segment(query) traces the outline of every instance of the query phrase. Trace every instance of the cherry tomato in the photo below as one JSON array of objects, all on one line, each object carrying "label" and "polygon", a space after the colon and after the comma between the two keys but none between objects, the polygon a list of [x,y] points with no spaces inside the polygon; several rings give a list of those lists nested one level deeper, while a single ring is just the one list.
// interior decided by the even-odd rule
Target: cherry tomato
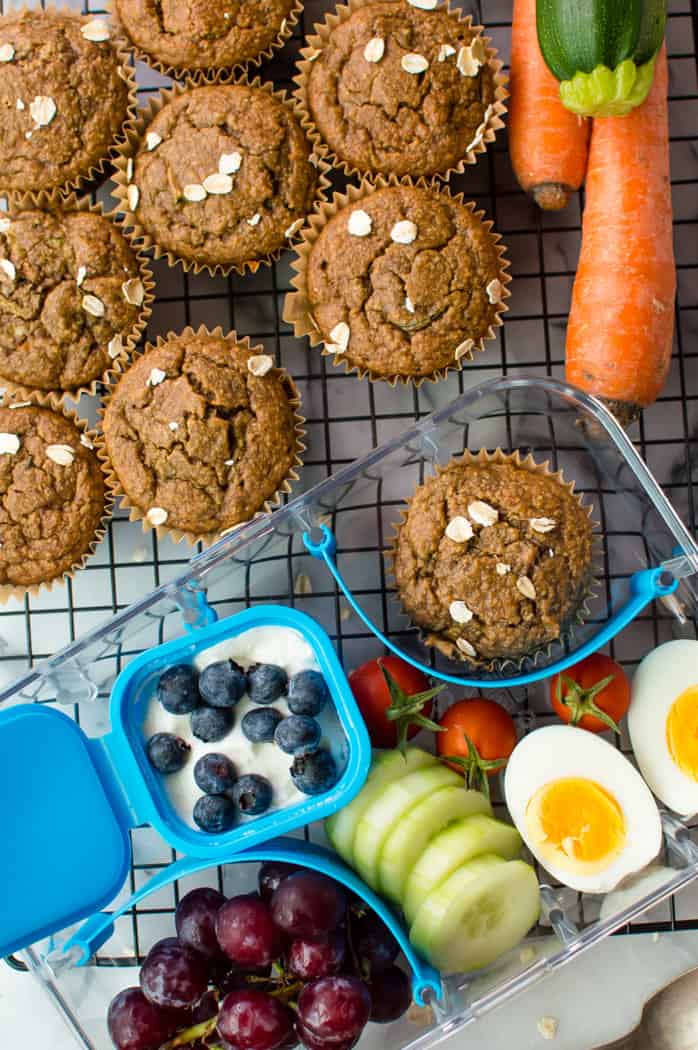
[{"label": "cherry tomato", "polygon": [[467,699],[456,703],[448,709],[440,720],[440,725],[445,731],[438,734],[436,738],[438,752],[447,764],[466,777],[467,786],[489,794],[487,778],[502,770],[517,741],[515,724],[510,714],[502,707],[493,701],[481,699]]},{"label": "cherry tomato", "polygon": [[604,653],[595,653],[574,666],[552,678],[550,684],[550,696],[552,707],[563,721],[595,733],[600,733],[610,729],[619,733],[618,723],[626,714],[630,704],[631,693],[629,684],[623,668]]},{"label": "cherry tomato", "polygon": [[428,694],[419,706],[422,719],[428,720],[432,710],[432,698],[442,687],[431,689],[429,679],[421,672],[396,656],[389,655],[366,662],[349,674],[349,682],[358,706],[368,729],[372,745],[378,749],[393,748],[399,743],[399,722],[402,721],[402,735],[409,739],[415,736],[421,729],[430,727],[408,713],[401,719],[390,720],[387,716],[388,709],[396,709],[395,698],[391,696],[390,688],[383,672],[387,671],[403,697],[403,706],[408,706],[409,699],[419,694]]}]

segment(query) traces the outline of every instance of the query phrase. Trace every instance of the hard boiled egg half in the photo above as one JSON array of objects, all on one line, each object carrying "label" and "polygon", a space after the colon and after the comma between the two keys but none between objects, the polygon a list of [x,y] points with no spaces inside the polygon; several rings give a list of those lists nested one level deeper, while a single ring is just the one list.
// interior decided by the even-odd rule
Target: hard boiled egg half
[{"label": "hard boiled egg half", "polygon": [[563,884],[583,892],[607,893],[629,875],[645,867],[658,854],[662,837],[659,813],[652,794],[635,768],[615,747],[586,730],[564,725],[552,725],[534,731],[521,740],[510,757],[505,774],[506,803],[518,831],[537,860],[553,877]]},{"label": "hard boiled egg half", "polygon": [[655,649],[642,660],[633,678],[631,704],[628,715],[628,727],[635,756],[643,776],[657,797],[678,814],[688,817],[698,813],[698,640],[682,639],[668,642]]}]

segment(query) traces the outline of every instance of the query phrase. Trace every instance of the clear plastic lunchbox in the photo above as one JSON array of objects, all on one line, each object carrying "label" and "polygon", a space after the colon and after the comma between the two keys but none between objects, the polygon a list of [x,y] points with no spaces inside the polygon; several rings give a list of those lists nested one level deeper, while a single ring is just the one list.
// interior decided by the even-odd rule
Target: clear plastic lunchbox
[{"label": "clear plastic lunchbox", "polygon": [[[438,701],[441,708],[474,690],[455,684],[463,676],[511,708],[521,734],[552,719],[542,680],[554,663],[574,659],[588,642],[609,641],[620,659],[625,638],[632,638],[633,652],[648,651],[664,639],[695,636],[698,611],[698,547],[622,429],[597,402],[550,378],[510,377],[484,382],[268,516],[261,516],[192,559],[186,570],[29,672],[0,695],[5,705],[33,702],[55,706],[74,717],[89,738],[109,731],[109,696],[119,673],[151,648],[206,626],[213,608],[221,621],[243,610],[271,603],[293,607],[310,615],[329,635],[346,670],[385,650],[379,636],[450,680]],[[504,689],[483,670],[436,661],[404,616],[395,596],[384,552],[404,502],[423,478],[460,451],[499,448],[524,452],[562,472],[593,509],[599,546],[598,585],[585,626],[533,668],[530,681]],[[253,886],[258,859],[289,849],[311,867],[333,864],[320,823],[293,832],[290,841],[257,844],[252,855],[224,856],[220,867],[203,858],[187,866],[152,825],[131,830],[133,861],[130,875],[115,900],[93,920],[76,922],[18,954],[34,972],[84,1048],[110,1050],[104,1018],[114,992],[137,982],[137,966],[153,942],[172,933],[175,902],[193,885],[215,885],[230,895]],[[664,811],[662,851],[652,881],[606,897],[582,895],[554,884],[540,871],[542,916],[525,943],[482,972],[439,978],[406,950],[418,1007],[388,1027],[369,1026],[361,1043],[368,1048],[433,1047],[442,1039],[561,966],[698,877],[698,849],[681,820]],[[329,534],[334,540],[337,576],[320,551]],[[349,598],[340,590],[339,576],[350,582]],[[506,816],[495,785],[495,809]]]}]

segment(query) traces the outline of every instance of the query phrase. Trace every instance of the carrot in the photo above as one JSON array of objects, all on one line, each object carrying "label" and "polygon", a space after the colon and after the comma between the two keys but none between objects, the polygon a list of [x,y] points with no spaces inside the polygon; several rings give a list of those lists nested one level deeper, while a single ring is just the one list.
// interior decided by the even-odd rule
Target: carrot
[{"label": "carrot", "polygon": [[589,132],[588,123],[565,108],[560,99],[559,84],[544,62],[538,42],[536,26],[536,0],[514,0],[510,75],[509,130],[509,151],[514,171],[521,187],[532,196],[543,210],[561,210],[568,203],[571,193],[581,186],[585,174]]},{"label": "carrot", "polygon": [[581,254],[575,281],[566,341],[566,375],[569,381],[606,401],[624,423],[632,421],[643,407],[651,404],[661,391],[670,365],[674,319],[673,312],[676,282],[673,248],[669,155],[666,52],[664,47],[657,58],[653,85],[645,103],[626,116],[594,119],[586,183],[586,204],[583,217]]}]

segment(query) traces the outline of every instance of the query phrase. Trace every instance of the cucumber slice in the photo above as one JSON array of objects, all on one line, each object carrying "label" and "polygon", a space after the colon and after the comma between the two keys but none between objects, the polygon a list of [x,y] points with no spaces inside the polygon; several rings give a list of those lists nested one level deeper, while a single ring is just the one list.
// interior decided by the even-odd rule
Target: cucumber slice
[{"label": "cucumber slice", "polygon": [[369,805],[380,796],[388,784],[421,768],[437,765],[437,761],[434,756],[418,748],[408,748],[404,759],[400,751],[392,750],[376,753],[365,785],[352,802],[335,813],[325,821],[325,831],[332,846],[348,863],[352,863],[354,839],[358,822]]},{"label": "cucumber slice", "polygon": [[540,907],[538,882],[534,870],[521,860],[507,861],[489,854],[474,859],[459,868],[427,897],[418,912],[409,935],[414,946],[435,967],[445,974],[465,972],[485,967],[518,944],[538,919]]},{"label": "cucumber slice", "polygon": [[491,813],[491,807],[484,795],[477,791],[464,789],[461,785],[446,787],[428,797],[412,808],[406,816],[398,822],[388,836],[381,851],[378,866],[379,891],[397,903],[401,903],[407,878],[423,852],[433,838],[452,821],[475,814]]},{"label": "cucumber slice", "polygon": [[391,831],[414,806],[440,789],[448,786],[461,784],[459,775],[439,763],[436,767],[420,769],[386,786],[382,784],[378,793],[359,821],[353,845],[353,865],[365,881],[375,890],[378,885],[378,862],[383,845]]},{"label": "cucumber slice", "polygon": [[403,910],[409,923],[413,922],[423,901],[458,868],[478,855],[493,854],[507,860],[515,859],[521,851],[522,840],[515,828],[484,814],[477,814],[455,821],[433,838],[416,862],[406,881],[402,901]]}]

